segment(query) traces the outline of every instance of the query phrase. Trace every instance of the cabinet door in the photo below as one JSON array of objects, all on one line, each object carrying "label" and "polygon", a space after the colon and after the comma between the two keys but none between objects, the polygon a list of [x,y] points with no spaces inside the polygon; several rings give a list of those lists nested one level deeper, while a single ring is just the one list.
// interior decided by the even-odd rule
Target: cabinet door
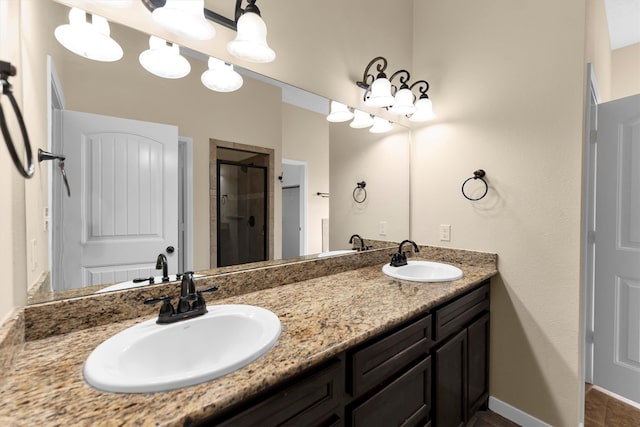
[{"label": "cabinet door", "polygon": [[434,408],[434,425],[440,427],[453,427],[464,426],[467,415],[467,335],[466,329],[456,335],[435,351],[434,374],[435,385],[434,390],[435,403]]},{"label": "cabinet door", "polygon": [[478,409],[485,405],[488,397],[489,348],[488,344],[489,340],[489,321],[490,315],[487,313],[470,325],[467,330],[468,350],[468,416],[472,416]]},{"label": "cabinet door", "polygon": [[387,386],[359,405],[351,413],[351,426],[356,427],[370,427],[374,426],[393,427],[402,427],[425,426],[429,425],[431,402],[431,357],[427,357],[418,363]]}]

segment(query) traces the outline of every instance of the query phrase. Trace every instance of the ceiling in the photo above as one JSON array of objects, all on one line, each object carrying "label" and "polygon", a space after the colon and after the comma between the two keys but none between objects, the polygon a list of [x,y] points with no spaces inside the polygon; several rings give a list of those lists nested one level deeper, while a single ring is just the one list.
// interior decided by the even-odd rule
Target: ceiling
[{"label": "ceiling", "polygon": [[613,50],[636,43],[640,43],[640,0],[605,0],[605,4],[611,45],[611,49]]}]

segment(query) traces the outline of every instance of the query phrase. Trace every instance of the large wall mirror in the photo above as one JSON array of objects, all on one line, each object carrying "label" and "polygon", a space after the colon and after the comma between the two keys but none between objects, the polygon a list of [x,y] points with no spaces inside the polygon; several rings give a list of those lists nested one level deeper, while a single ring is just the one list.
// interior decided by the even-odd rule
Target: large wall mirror
[{"label": "large wall mirror", "polygon": [[[389,134],[377,135],[361,129],[351,129],[347,123],[328,124],[323,111],[330,101],[300,90],[312,103],[283,102],[283,84],[241,70],[245,84],[236,92],[222,93],[209,90],[199,81],[208,57],[192,51],[182,51],[192,67],[188,77],[166,80],[151,74],[138,63],[138,55],[149,47],[149,35],[111,22],[111,35],[124,49],[124,58],[114,63],[93,62],[63,49],[51,34],[43,34],[40,43],[51,57],[54,92],[52,110],[52,152],[66,156],[65,171],[70,186],[68,194],[58,163],[52,161],[47,199],[50,211],[50,274],[53,293],[34,295],[32,302],[91,294],[111,284],[163,274],[154,268],[161,254],[166,258],[170,275],[190,269],[200,274],[215,274],[223,270],[251,268],[266,262],[279,262],[352,248],[349,239],[353,233],[381,245],[409,237],[409,175],[410,131],[396,124]],[[57,25],[67,22],[68,7],[50,0],[40,10]],[[366,182],[366,200],[353,198],[358,182]],[[127,266],[115,272],[111,265]],[[25,23],[23,32],[32,27]]]}]

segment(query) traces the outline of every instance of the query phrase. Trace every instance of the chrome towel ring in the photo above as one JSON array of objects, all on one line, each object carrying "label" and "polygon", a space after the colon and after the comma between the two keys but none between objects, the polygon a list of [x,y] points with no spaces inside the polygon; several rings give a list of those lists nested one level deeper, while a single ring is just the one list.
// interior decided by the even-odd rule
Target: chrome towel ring
[{"label": "chrome towel ring", "polygon": [[[463,182],[461,190],[464,197],[471,201],[476,201],[480,200],[485,197],[488,191],[488,185],[484,177],[486,176],[486,172],[481,169],[477,169],[479,170],[474,171],[472,177],[470,177]],[[478,180],[478,179],[482,181],[484,185],[484,191],[482,195],[476,198],[469,197],[465,192],[465,185],[471,180]]]},{"label": "chrome towel ring", "polygon": [[27,165],[24,167],[17,153],[9,131],[3,110],[0,103],[0,128],[10,155],[16,167],[21,175],[25,178],[31,178],[35,170],[30,142],[22,114],[12,92],[12,87],[7,78],[17,75],[16,67],[8,62],[0,61],[0,84],[2,88],[1,94],[6,95],[9,99],[17,119],[24,142]]},{"label": "chrome towel ring", "polygon": [[353,191],[352,195],[355,202],[360,204],[364,202],[365,201],[367,197],[367,193],[365,188],[366,186],[366,182],[364,181],[360,181],[362,182],[357,182],[356,186]]}]

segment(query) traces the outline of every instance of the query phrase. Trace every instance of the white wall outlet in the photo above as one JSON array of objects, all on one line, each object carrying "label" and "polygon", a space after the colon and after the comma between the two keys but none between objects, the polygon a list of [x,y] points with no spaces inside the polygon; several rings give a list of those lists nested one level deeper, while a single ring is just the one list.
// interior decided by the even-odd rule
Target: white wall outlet
[{"label": "white wall outlet", "polygon": [[379,224],[379,235],[384,236],[388,235],[387,234],[387,222],[385,221],[380,221]]},{"label": "white wall outlet", "polygon": [[440,235],[440,241],[450,241],[451,225],[441,224],[439,229]]}]

